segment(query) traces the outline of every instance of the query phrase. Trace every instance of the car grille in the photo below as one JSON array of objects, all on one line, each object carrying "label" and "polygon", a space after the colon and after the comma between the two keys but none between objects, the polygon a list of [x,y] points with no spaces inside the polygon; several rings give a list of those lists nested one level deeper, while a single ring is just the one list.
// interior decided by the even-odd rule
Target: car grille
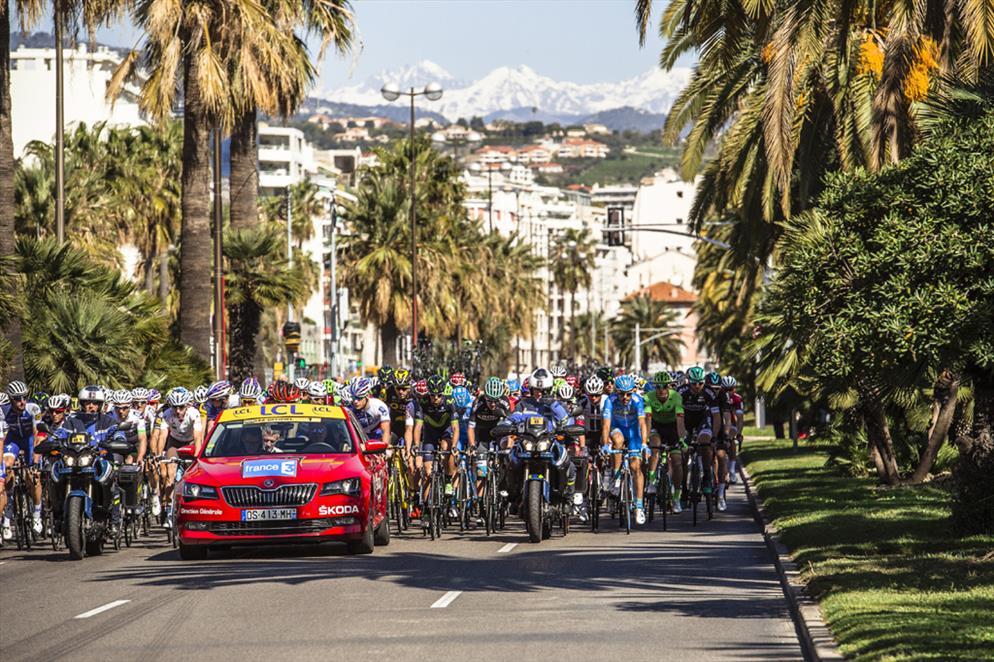
[{"label": "car grille", "polygon": [[309,534],[318,533],[335,526],[341,526],[347,523],[354,523],[355,518],[348,517],[344,518],[330,518],[276,521],[253,521],[249,522],[235,521],[214,521],[206,523],[206,531],[221,536],[268,536]]},{"label": "car grille", "polygon": [[301,506],[311,501],[317,488],[317,484],[299,484],[285,485],[272,489],[264,489],[253,486],[231,486],[222,488],[222,493],[226,501],[233,507],[262,507]]}]

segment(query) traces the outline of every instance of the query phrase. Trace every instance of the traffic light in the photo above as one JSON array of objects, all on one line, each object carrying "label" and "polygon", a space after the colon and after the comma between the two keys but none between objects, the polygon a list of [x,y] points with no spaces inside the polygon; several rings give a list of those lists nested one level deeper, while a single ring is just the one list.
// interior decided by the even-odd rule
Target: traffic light
[{"label": "traffic light", "polygon": [[306,360],[304,357],[298,357],[296,361],[297,361],[297,368],[300,370],[306,370],[307,365]]},{"label": "traffic light", "polygon": [[301,330],[300,323],[289,321],[283,325],[283,336],[287,351],[291,353],[296,352],[299,348],[301,340]]},{"label": "traffic light", "polygon": [[607,245],[611,247],[620,246],[624,245],[624,209],[621,207],[609,207],[607,210],[607,220],[605,232],[605,241]]}]

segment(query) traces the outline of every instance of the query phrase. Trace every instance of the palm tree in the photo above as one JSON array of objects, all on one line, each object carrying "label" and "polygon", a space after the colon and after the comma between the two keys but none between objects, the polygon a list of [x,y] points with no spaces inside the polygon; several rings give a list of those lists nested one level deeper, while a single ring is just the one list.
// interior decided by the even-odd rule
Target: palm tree
[{"label": "palm tree", "polygon": [[609,360],[605,352],[604,339],[603,335],[608,327],[603,311],[589,311],[575,317],[574,321],[575,335],[575,357],[578,363],[581,358],[586,357],[586,360],[599,364],[604,364]]},{"label": "palm tree", "polygon": [[[636,325],[645,330],[641,332],[643,344],[641,351],[641,365],[635,367],[645,372],[652,360],[672,366],[679,364],[682,341],[679,337],[680,327],[677,311],[668,307],[665,302],[656,300],[646,293],[624,301],[618,314],[611,323],[611,334],[614,344],[624,361],[630,363],[634,361],[635,351],[635,335]],[[648,338],[658,334],[655,339],[645,342]]]},{"label": "palm tree", "polygon": [[553,282],[559,291],[570,295],[569,310],[569,343],[573,349],[569,354],[577,355],[575,331],[573,324],[575,309],[575,296],[578,289],[589,289],[596,258],[596,242],[586,228],[581,229],[569,228],[560,234],[553,245],[549,266],[553,277]]},{"label": "palm tree", "polygon": [[230,340],[229,362],[231,379],[241,381],[255,373],[256,339],[260,326],[264,309],[287,304],[304,296],[307,289],[306,284],[297,272],[290,269],[286,261],[283,234],[279,227],[271,224],[257,229],[237,230],[227,233],[224,248],[227,265],[225,280],[227,304],[229,308]]}]

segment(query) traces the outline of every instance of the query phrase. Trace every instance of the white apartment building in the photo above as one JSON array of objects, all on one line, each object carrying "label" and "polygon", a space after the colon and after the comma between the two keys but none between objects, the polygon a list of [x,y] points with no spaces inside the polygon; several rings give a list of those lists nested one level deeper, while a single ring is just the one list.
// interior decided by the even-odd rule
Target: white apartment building
[{"label": "white apartment building", "polygon": [[603,186],[596,184],[591,188],[591,196],[594,205],[608,207],[624,207],[626,222],[629,217],[629,214],[634,207],[636,196],[640,187],[632,184],[611,185]]},{"label": "white apartment building", "polygon": [[285,192],[287,187],[299,183],[309,176],[317,173],[313,148],[305,139],[302,131],[294,128],[270,126],[260,121],[258,131],[259,183],[261,195],[277,195]]},{"label": "white apartment building", "polygon": [[[64,116],[66,131],[79,122],[91,126],[102,121],[112,127],[144,125],[146,121],[138,106],[139,87],[133,83],[125,85],[123,94],[113,102],[106,100],[107,87],[115,69],[122,61],[121,56],[104,46],[90,52],[86,44],[80,44],[75,48],[63,49]],[[35,140],[53,143],[56,129],[55,112],[55,48],[29,48],[22,46],[11,53],[11,117],[15,158],[21,156],[28,143]]]}]

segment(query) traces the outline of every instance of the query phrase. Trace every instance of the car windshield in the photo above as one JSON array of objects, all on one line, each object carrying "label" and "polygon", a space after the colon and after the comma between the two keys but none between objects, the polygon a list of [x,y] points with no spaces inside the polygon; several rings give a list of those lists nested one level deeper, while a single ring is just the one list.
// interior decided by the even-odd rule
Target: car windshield
[{"label": "car windshield", "polygon": [[206,458],[237,457],[272,454],[283,455],[330,454],[352,453],[353,449],[352,439],[344,420],[315,418],[303,420],[241,420],[218,424],[208,440],[204,453]]}]

